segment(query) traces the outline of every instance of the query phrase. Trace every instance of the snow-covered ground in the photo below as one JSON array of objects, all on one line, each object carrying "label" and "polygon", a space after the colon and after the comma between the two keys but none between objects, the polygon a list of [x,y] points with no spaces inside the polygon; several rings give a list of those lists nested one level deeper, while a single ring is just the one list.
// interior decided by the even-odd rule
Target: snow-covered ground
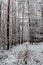
[{"label": "snow-covered ground", "polygon": [[8,51],[6,50],[0,50],[0,65],[43,65],[43,45],[31,45],[28,43],[23,43],[25,44],[14,46],[16,47],[12,46],[14,47]]}]

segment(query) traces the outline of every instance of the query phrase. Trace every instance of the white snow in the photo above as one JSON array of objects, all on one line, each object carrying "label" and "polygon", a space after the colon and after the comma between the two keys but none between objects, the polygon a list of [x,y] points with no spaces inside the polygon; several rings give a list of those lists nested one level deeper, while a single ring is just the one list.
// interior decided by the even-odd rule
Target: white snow
[{"label": "white snow", "polygon": [[[0,54],[0,65],[43,65],[43,45],[42,44],[38,45],[31,45],[28,43],[23,43],[25,44],[16,45],[18,46],[13,46],[13,48],[8,51],[6,49],[3,53],[1,49]],[[4,56],[5,58],[1,57],[1,55]],[[5,57],[5,56],[6,56],[7,57]]]}]

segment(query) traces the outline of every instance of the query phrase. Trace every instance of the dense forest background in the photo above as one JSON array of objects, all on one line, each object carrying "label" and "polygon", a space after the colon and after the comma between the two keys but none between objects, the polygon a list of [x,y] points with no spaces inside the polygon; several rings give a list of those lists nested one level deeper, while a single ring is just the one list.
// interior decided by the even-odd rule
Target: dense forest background
[{"label": "dense forest background", "polygon": [[23,44],[25,42],[29,42],[31,44],[35,43],[36,44],[40,42],[43,42],[43,0],[0,0],[0,49],[2,46],[5,50],[6,46],[8,50],[10,47],[11,49],[12,45]]}]

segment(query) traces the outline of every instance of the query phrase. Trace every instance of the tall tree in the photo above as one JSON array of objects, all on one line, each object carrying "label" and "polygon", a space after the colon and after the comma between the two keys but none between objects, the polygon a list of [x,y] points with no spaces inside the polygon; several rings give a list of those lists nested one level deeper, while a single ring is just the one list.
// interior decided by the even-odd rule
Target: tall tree
[{"label": "tall tree", "polygon": [[7,49],[9,49],[9,17],[10,5],[10,0],[8,0],[8,11],[7,15],[8,13],[7,18],[7,43],[8,41],[7,45]]},{"label": "tall tree", "polygon": [[0,43],[1,41],[1,2],[0,4]]},{"label": "tall tree", "polygon": [[40,33],[42,37],[42,40],[41,40],[43,43],[43,0],[41,0],[41,5],[42,3],[41,8],[42,18],[42,22],[41,29]]},{"label": "tall tree", "polygon": [[23,37],[23,29],[24,17],[24,3],[23,1],[23,5],[22,16],[22,44],[24,42]]},{"label": "tall tree", "polygon": [[0,32],[1,30],[1,2],[0,4]]},{"label": "tall tree", "polygon": [[31,38],[30,27],[31,26],[30,21],[30,17],[29,6],[29,0],[27,0],[28,6],[28,15],[29,27],[29,41],[31,44]]},{"label": "tall tree", "polygon": [[[41,31],[42,29],[41,33],[43,37],[43,7],[42,9],[42,28]],[[43,38],[42,36],[42,40],[43,42]]]}]

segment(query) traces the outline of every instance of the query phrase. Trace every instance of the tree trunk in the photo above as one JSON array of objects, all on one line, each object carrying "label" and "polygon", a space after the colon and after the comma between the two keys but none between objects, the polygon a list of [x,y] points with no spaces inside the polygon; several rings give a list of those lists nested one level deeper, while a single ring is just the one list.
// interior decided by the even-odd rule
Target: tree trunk
[{"label": "tree trunk", "polygon": [[27,0],[28,6],[28,15],[29,27],[29,41],[31,44],[31,38],[30,35],[31,37],[30,32],[30,18],[29,7],[29,1]]},{"label": "tree trunk", "polygon": [[8,41],[7,46],[7,51],[9,48],[9,17],[10,5],[10,0],[8,0],[8,11],[7,22],[7,43]]},{"label": "tree trunk", "polygon": [[23,29],[24,17],[24,4],[23,2],[23,7],[22,18],[22,43],[21,41],[22,45],[24,41],[23,38]]},{"label": "tree trunk", "polygon": [[0,44],[1,42],[1,3],[0,5]]}]

